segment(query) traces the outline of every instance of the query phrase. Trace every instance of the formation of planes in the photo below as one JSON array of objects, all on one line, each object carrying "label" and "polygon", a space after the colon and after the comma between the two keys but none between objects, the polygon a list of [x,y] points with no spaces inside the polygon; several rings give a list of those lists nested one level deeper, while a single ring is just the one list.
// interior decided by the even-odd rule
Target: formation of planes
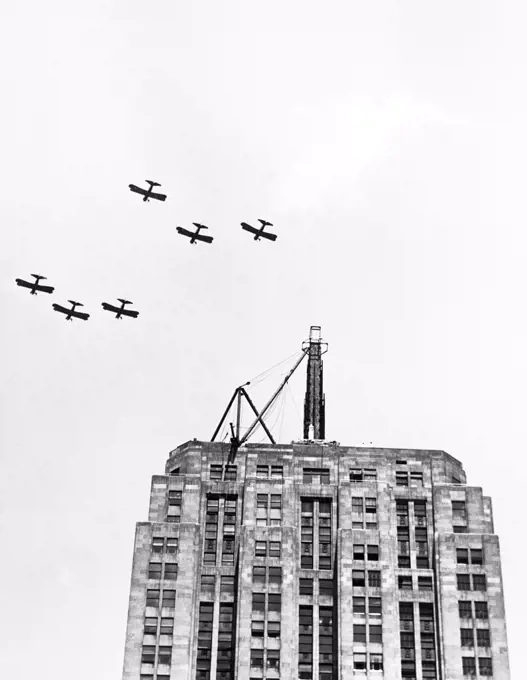
[{"label": "formation of planes", "polygon": [[[91,315],[76,310],[75,308],[84,306],[83,303],[71,300],[67,301],[73,306],[69,309],[57,303],[52,304],[53,310],[65,315],[65,319],[70,321],[74,318],[84,320],[88,320]],[[123,316],[128,316],[136,319],[140,312],[129,309],[125,309],[126,305],[133,304],[130,301],[118,298],[118,302],[122,303],[120,307],[114,305],[106,302],[102,303],[103,310],[116,314],[115,319],[122,319]],[[29,282],[18,278],[14,280],[18,286],[30,289],[30,294],[34,295],[40,292],[51,294],[55,289],[50,286],[40,285],[39,281],[47,278],[41,275],[31,274],[31,276],[35,278],[35,282]]]},{"label": "formation of planes", "polygon": [[[194,245],[199,241],[211,244],[214,238],[200,233],[204,229],[208,229],[207,226],[197,223],[192,223],[196,228],[195,232],[190,231],[182,227],[177,226],[177,232],[182,235],[190,239],[190,244]],[[241,222],[242,229],[251,233],[254,235],[254,240],[258,241],[262,238],[275,241],[278,235],[265,231],[266,226],[273,226],[272,223],[262,219],[258,219],[261,225],[258,229],[245,222]],[[143,201],[147,202],[151,199],[165,201],[167,196],[163,194],[155,193],[152,190],[154,186],[162,186],[158,183],[146,179],[146,183],[150,185],[148,189],[143,189],[133,184],[128,185],[130,190],[143,196]]]},{"label": "formation of planes", "polygon": [[[56,303],[52,303],[53,310],[64,315],[66,320],[70,321],[74,319],[89,320],[90,314],[76,310],[77,307],[84,307],[83,303],[68,299],[71,309]],[[254,227],[245,222],[241,222],[242,229],[252,234],[255,241],[266,239],[274,242],[277,238],[276,234],[266,231],[266,227],[273,227],[272,223],[259,218],[260,227]],[[154,187],[161,187],[159,183],[147,179],[148,188],[144,189],[132,184],[128,185],[131,192],[141,195],[143,202],[148,202],[152,199],[164,202],[167,198],[167,195],[159,193],[153,191]],[[209,228],[205,225],[194,222],[195,231],[191,231],[178,225],[177,232],[189,239],[190,244],[195,245],[198,241],[210,244],[215,240],[211,237],[200,232]],[[29,289],[31,295],[42,293],[52,294],[55,289],[50,286],[39,283],[47,277],[36,274],[30,274],[35,279],[32,283],[19,278],[14,280],[18,286]],[[126,305],[134,304],[127,300],[118,298],[121,307],[105,302],[101,303],[103,310],[115,314],[115,318],[120,320],[124,317],[138,318],[139,312],[131,309],[125,309]]]}]

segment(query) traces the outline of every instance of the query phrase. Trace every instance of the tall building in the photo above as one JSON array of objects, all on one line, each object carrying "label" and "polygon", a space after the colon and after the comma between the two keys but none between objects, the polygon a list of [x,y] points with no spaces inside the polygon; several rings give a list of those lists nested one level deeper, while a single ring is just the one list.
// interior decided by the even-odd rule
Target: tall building
[{"label": "tall building", "polygon": [[[269,431],[270,444],[250,444],[233,422],[231,444],[192,440],[171,451],[163,475],[153,476],[148,521],[137,524],[132,573],[123,680],[350,680],[354,678],[393,680],[462,680],[472,678],[510,680],[499,546],[493,524],[491,500],[479,487],[468,486],[461,462],[442,451],[351,447],[325,441],[322,357],[325,347],[315,326],[300,358],[307,357],[307,385],[304,415],[304,440],[285,445],[275,443]],[[248,396],[243,388],[237,388],[230,406]],[[266,421],[253,405],[257,424]]]}]

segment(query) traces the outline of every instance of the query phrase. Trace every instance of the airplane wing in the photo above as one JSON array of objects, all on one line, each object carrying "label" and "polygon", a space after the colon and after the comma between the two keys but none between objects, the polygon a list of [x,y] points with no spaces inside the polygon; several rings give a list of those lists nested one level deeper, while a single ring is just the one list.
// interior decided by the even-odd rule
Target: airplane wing
[{"label": "airplane wing", "polygon": [[54,303],[52,306],[55,311],[60,312],[64,314],[69,314],[71,310],[64,307],[58,304]]},{"label": "airplane wing", "polygon": [[87,320],[88,319],[90,315],[89,314],[75,311],[74,311],[70,313],[73,317],[78,318],[83,320]]},{"label": "airplane wing", "polygon": [[36,289],[37,291],[47,293],[53,293],[54,289],[54,287],[41,285],[38,285]]},{"label": "airplane wing", "polygon": [[255,234],[259,233],[260,230],[255,228],[248,224],[244,222],[241,223],[242,229],[243,229],[252,233]]},{"label": "airplane wing", "polygon": [[190,237],[194,236],[196,234],[181,227],[177,227],[177,232],[185,236]]},{"label": "airplane wing", "polygon": [[18,286],[29,288],[33,288],[33,285],[35,284],[31,284],[21,279],[15,279],[16,282]]},{"label": "airplane wing", "polygon": [[114,313],[118,313],[120,310],[120,308],[118,308],[108,303],[102,303],[102,306],[104,310],[109,311]]},{"label": "airplane wing", "polygon": [[167,197],[167,195],[160,194],[156,193],[151,193],[150,196],[150,198],[156,199],[161,201],[165,201]]},{"label": "airplane wing", "polygon": [[130,310],[123,310],[121,313],[124,315],[129,316],[136,319],[139,314],[139,312],[138,311]]},{"label": "airplane wing", "polygon": [[146,195],[147,193],[147,191],[136,186],[130,183],[129,188],[132,192],[138,193],[142,195]]},{"label": "airplane wing", "polygon": [[277,239],[277,235],[275,234],[269,233],[264,231],[264,232],[261,233],[260,236],[269,240],[274,241]]},{"label": "airplane wing", "polygon": [[213,237],[198,234],[194,237],[198,240],[202,241],[206,243],[212,243],[213,239]]}]

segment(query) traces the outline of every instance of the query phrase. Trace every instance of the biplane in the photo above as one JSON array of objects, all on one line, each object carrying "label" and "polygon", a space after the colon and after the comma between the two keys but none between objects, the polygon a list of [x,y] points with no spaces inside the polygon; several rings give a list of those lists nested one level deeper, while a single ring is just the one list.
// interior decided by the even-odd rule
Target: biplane
[{"label": "biplane", "polygon": [[276,241],[277,235],[265,231],[265,226],[273,226],[271,223],[262,219],[258,219],[262,226],[258,229],[244,222],[241,223],[242,229],[250,232],[255,235],[253,240],[257,241],[261,238],[265,238],[272,241]]},{"label": "biplane", "polygon": [[191,232],[181,227],[177,227],[177,232],[185,236],[190,238],[190,243],[194,245],[197,241],[201,241],[207,243],[212,243],[213,237],[203,235],[198,232],[203,229],[208,229],[208,227],[197,223],[192,224],[197,228],[197,232]]},{"label": "biplane", "polygon": [[162,201],[166,200],[167,196],[159,193],[153,193],[153,186],[161,186],[161,184],[149,180],[145,180],[150,186],[147,190],[140,188],[135,185],[131,184],[129,185],[129,189],[133,192],[140,194],[144,196],[143,201],[146,202],[151,198]]},{"label": "biplane", "polygon": [[68,309],[58,304],[52,304],[54,310],[63,314],[66,315],[66,320],[72,320],[72,318],[78,318],[84,320],[88,320],[90,315],[82,312],[75,311],[75,306],[82,306],[84,304],[70,300],[67,301],[72,304],[72,308]]},{"label": "biplane", "polygon": [[125,310],[125,305],[133,303],[123,299],[118,298],[118,300],[122,305],[120,308],[105,302],[102,303],[102,306],[105,311],[109,311],[116,314],[115,318],[122,320],[122,316],[128,316],[136,319],[139,314],[139,311],[129,310]]},{"label": "biplane", "polygon": [[23,287],[30,289],[30,294],[34,295],[38,292],[42,292],[51,294],[54,290],[52,286],[39,285],[39,281],[47,278],[40,275],[31,274],[36,280],[31,283],[21,279],[15,279],[17,285]]}]

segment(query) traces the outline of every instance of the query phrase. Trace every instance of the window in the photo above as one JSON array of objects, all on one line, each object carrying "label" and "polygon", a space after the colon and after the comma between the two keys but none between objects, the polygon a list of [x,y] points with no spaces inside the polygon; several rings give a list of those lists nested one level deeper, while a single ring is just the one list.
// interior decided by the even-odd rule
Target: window
[{"label": "window", "polygon": [[167,665],[171,663],[171,651],[172,651],[170,646],[160,646],[158,654],[158,663]]},{"label": "window", "polygon": [[150,562],[149,566],[148,577],[150,579],[161,579],[161,575],[162,565],[161,563],[156,563]]},{"label": "window", "polygon": [[479,647],[490,648],[491,644],[490,643],[490,631],[487,629],[477,629],[476,633],[477,635],[477,646]]},{"label": "window", "polygon": [[469,564],[469,554],[468,549],[458,549],[456,550],[457,562],[459,564]]},{"label": "window", "polygon": [[232,575],[222,575],[221,577],[220,592],[227,593],[234,593],[235,587],[235,577]]},{"label": "window", "polygon": [[465,619],[472,619],[472,603],[469,601],[459,601],[458,604],[459,610],[459,614],[460,618]]},{"label": "window", "polygon": [[411,575],[402,575],[398,576],[398,588],[401,590],[412,590],[413,588],[413,580]]},{"label": "window", "polygon": [[453,521],[454,524],[467,524],[466,501],[452,501],[452,505]]},{"label": "window", "polygon": [[153,665],[155,661],[155,646],[143,646],[142,649],[141,663],[145,664],[149,664]]},{"label": "window", "polygon": [[370,619],[372,617],[380,617],[382,614],[382,602],[380,597],[369,597],[369,602],[368,606]]},{"label": "window", "polygon": [[303,483],[306,484],[314,483],[319,484],[329,484],[330,479],[329,474],[329,469],[307,468],[303,468]]},{"label": "window", "polygon": [[252,571],[253,577],[253,583],[266,584],[266,566],[255,566]]},{"label": "window", "polygon": [[459,526],[454,526],[453,529],[454,533],[458,533],[459,534],[463,533],[467,533],[467,527],[465,526],[457,525]]},{"label": "window", "polygon": [[313,596],[313,579],[301,578],[300,581],[300,586],[299,595]]},{"label": "window", "polygon": [[153,537],[152,542],[152,552],[155,553],[159,553],[163,552],[164,546],[164,538],[162,537]]},{"label": "window", "polygon": [[422,485],[423,483],[423,473],[419,471],[411,471],[410,474],[410,478],[411,482],[417,485]]},{"label": "window", "polygon": [[201,591],[204,592],[214,593],[215,587],[215,575],[201,575]]},{"label": "window", "polygon": [[365,552],[364,549],[364,545],[358,544],[354,544],[353,547],[353,559],[359,561],[364,561]]},{"label": "window", "polygon": [[281,609],[281,595],[279,594],[269,594],[268,597],[268,610],[271,611],[278,611],[278,613]]},{"label": "window", "polygon": [[355,587],[365,587],[365,572],[362,570],[353,570],[352,573],[352,585]]},{"label": "window", "polygon": [[383,658],[382,654],[377,654],[379,653],[373,654],[374,653],[370,654],[370,670],[378,671],[382,671],[383,669]]},{"label": "window", "polygon": [[418,579],[418,589],[422,591],[431,591],[433,588],[432,581],[432,577],[423,577],[419,576]]},{"label": "window", "polygon": [[268,621],[268,626],[267,630],[269,638],[270,637],[280,637],[280,622],[278,621]]},{"label": "window", "polygon": [[476,661],[474,657],[462,657],[463,676],[476,677]]},{"label": "window", "polygon": [[163,635],[172,635],[173,633],[174,623],[174,619],[172,618],[162,618],[161,620],[160,633]]},{"label": "window", "polygon": [[157,633],[157,625],[158,619],[153,617],[147,617],[145,618],[144,629],[144,635],[149,634],[156,635]]},{"label": "window", "polygon": [[367,557],[368,561],[379,561],[379,546],[377,545],[368,545],[367,548]]},{"label": "window", "polygon": [[470,575],[468,574],[457,574],[457,589],[459,590],[468,591],[471,589],[470,582]]},{"label": "window", "polygon": [[487,589],[486,576],[484,575],[480,575],[474,574],[472,578],[473,578],[473,589],[476,591],[486,591]]},{"label": "window", "polygon": [[482,565],[483,563],[483,554],[482,549],[470,549],[470,554],[471,564],[474,565]]},{"label": "window", "polygon": [[277,478],[283,478],[283,466],[273,465],[271,467],[271,477],[276,479]]},{"label": "window", "polygon": [[377,571],[368,571],[368,583],[369,587],[374,588],[380,588],[381,586],[381,572],[376,570]]},{"label": "window", "polygon": [[408,473],[405,471],[396,471],[396,486],[403,487],[408,487]]},{"label": "window", "polygon": [[479,657],[479,670],[480,676],[485,676],[485,677],[493,675],[492,662],[492,658]]},{"label": "window", "polygon": [[221,480],[222,478],[222,465],[210,465],[210,479],[213,480]]},{"label": "window", "polygon": [[265,611],[265,593],[253,593],[252,598],[252,611]]},{"label": "window", "polygon": [[167,542],[166,549],[167,553],[176,553],[178,548],[178,538],[167,538]]},{"label": "window", "polygon": [[369,625],[369,643],[382,643],[382,626],[378,625]]},{"label": "window", "polygon": [[365,605],[365,601],[366,603],[365,597],[353,597],[353,613],[356,614],[365,614],[366,610]]},{"label": "window", "polygon": [[146,606],[149,607],[159,607],[160,589],[155,590],[149,589],[147,591]]},{"label": "window", "polygon": [[168,580],[173,580],[177,579],[178,571],[178,565],[174,563],[166,563],[165,565],[164,578]]},{"label": "window", "polygon": [[266,557],[267,553],[267,542],[265,541],[256,541],[255,548],[255,555],[257,556]]},{"label": "window", "polygon": [[485,620],[489,618],[488,610],[488,606],[487,602],[475,602],[475,614],[477,619],[483,619]]},{"label": "window", "polygon": [[267,668],[275,669],[279,669],[280,663],[280,651],[276,650],[268,649],[267,652]]},{"label": "window", "polygon": [[320,579],[319,584],[319,594],[322,596],[333,596],[333,581],[330,579]]},{"label": "window", "polygon": [[268,478],[269,472],[269,466],[267,465],[257,465],[256,472],[256,476],[260,478]]},{"label": "window", "polygon": [[269,584],[281,584],[282,582],[282,568],[280,567],[269,567]]},{"label": "window", "polygon": [[396,465],[407,465],[407,461],[403,459],[396,459]]},{"label": "window", "polygon": [[236,481],[237,477],[237,466],[231,465],[226,465],[224,477],[225,482],[226,481]]},{"label": "window", "polygon": [[366,626],[362,624],[353,624],[353,641],[357,643],[366,643]]},{"label": "window", "polygon": [[362,514],[363,512],[364,501],[362,497],[352,497],[352,513]]},{"label": "window", "polygon": [[461,646],[470,648],[474,647],[474,637],[472,628],[461,628],[460,631],[461,642]]},{"label": "window", "polygon": [[354,653],[353,656],[353,667],[355,670],[359,670],[366,671],[366,654],[364,653]]},{"label": "window", "polygon": [[266,623],[262,620],[253,620],[251,623],[251,635],[254,637],[263,637],[264,633],[264,623]]},{"label": "window", "polygon": [[411,565],[410,560],[410,556],[405,556],[399,555],[398,558],[398,568],[407,568],[409,569]]},{"label": "window", "polygon": [[271,541],[269,545],[269,557],[275,557],[280,558],[281,554],[281,544],[282,543],[278,542]]},{"label": "window", "polygon": [[251,667],[254,667],[263,668],[263,650],[255,649],[251,649]]},{"label": "window", "polygon": [[162,606],[165,607],[175,607],[176,590],[164,590],[163,593]]}]

